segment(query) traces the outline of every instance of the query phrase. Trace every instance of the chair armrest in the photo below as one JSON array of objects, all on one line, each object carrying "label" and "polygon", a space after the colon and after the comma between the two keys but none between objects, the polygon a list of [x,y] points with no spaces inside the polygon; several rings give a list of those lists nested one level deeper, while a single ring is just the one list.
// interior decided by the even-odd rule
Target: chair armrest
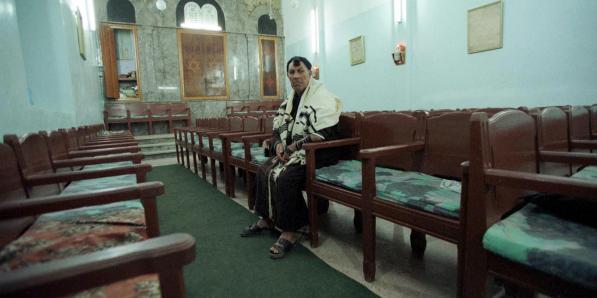
[{"label": "chair armrest", "polygon": [[145,174],[151,170],[151,165],[147,164],[138,164],[136,165],[111,168],[107,169],[93,170],[84,170],[72,172],[53,173],[29,175],[30,176],[25,177],[25,182],[30,186],[65,182],[99,178],[111,176],[115,176],[129,174]]},{"label": "chair armrest", "polygon": [[345,146],[356,145],[360,144],[360,138],[356,137],[357,138],[348,138],[329,141],[316,142],[312,143],[304,144],[303,147],[306,151],[315,150],[326,148],[339,147]]},{"label": "chair armrest", "polygon": [[124,161],[131,161],[136,164],[139,163],[143,160],[144,156],[142,153],[122,153],[124,154],[107,155],[103,156],[89,157],[78,158],[61,160],[54,161],[53,163],[56,168],[90,165],[105,163]]},{"label": "chair armrest", "polygon": [[541,161],[547,162],[570,163],[578,163],[586,165],[597,165],[597,154],[592,153],[572,152],[547,151],[539,151],[539,157]]},{"label": "chair armrest", "polygon": [[138,142],[128,142],[124,143],[117,143],[109,144],[85,145],[79,146],[79,150],[85,150],[102,149],[117,148],[121,147],[138,146]]},{"label": "chair armrest", "polygon": [[[182,271],[182,267],[194,261],[196,256],[195,239],[187,234],[178,233],[107,249],[92,253],[44,263],[2,274],[0,281],[0,297],[59,297],[103,285],[145,274],[156,273],[160,275],[160,287],[171,290],[174,285],[162,284],[162,280],[177,281],[182,282]],[[179,291],[178,295],[184,295],[184,286]],[[162,288],[162,294],[169,292]],[[168,274],[175,276],[168,278]]]},{"label": "chair armrest", "polygon": [[269,134],[258,134],[243,136],[241,138],[242,142],[246,144],[254,143],[262,141],[266,139],[270,139],[272,137],[272,133],[267,133]]},{"label": "chair armrest", "polygon": [[597,149],[597,141],[595,140],[571,140],[570,142],[570,146],[573,148],[578,149]]},{"label": "chair armrest", "polygon": [[232,141],[241,141],[243,136],[258,135],[263,133],[259,131],[255,131],[251,132],[235,132],[219,134],[222,139],[228,139]]},{"label": "chair armrest", "polygon": [[106,204],[134,199],[153,198],[158,196],[164,193],[164,186],[162,182],[146,182],[133,185],[110,188],[100,190],[64,195],[57,195],[35,198],[31,198],[24,200],[11,200],[0,205],[0,218],[5,219],[18,218],[46,213],[73,209],[83,207]]},{"label": "chair armrest", "polygon": [[374,159],[385,156],[392,155],[400,154],[406,152],[412,152],[419,151],[424,149],[424,142],[416,142],[408,144],[396,145],[380,147],[375,148],[363,149],[359,151],[359,159]]},{"label": "chair armrest", "polygon": [[584,180],[580,179],[565,177],[547,175],[498,169],[484,169],[486,183],[495,186],[503,186],[515,188],[549,193],[553,193],[584,198],[589,199],[593,201],[597,201],[597,181]]},{"label": "chair armrest", "polygon": [[126,152],[134,153],[139,152],[140,148],[137,146],[131,146],[127,147],[122,147],[106,149],[81,150],[74,150],[68,152],[69,157],[73,158],[82,157],[90,157],[94,156],[121,153],[128,153]]}]

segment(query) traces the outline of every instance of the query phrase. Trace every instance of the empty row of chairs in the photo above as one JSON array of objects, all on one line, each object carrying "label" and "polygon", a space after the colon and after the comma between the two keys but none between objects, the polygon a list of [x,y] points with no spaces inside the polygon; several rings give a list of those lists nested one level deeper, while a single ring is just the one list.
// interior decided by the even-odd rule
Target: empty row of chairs
[{"label": "empty row of chairs", "polygon": [[127,130],[132,132],[132,124],[139,123],[147,124],[148,134],[155,134],[154,124],[161,122],[166,123],[169,133],[173,132],[175,120],[184,122],[183,126],[191,126],[191,111],[186,103],[106,103],[104,111],[104,124],[109,131],[113,125],[126,125]]},{"label": "empty row of chairs", "polygon": [[[156,198],[165,192],[162,182],[144,182],[152,166],[141,163],[143,156],[130,132],[116,133],[105,133],[99,125],[48,132],[30,133],[20,138],[15,135],[5,135],[0,150],[0,297],[63,296],[98,287],[95,294],[108,293],[110,288],[126,286],[132,290],[138,282],[159,283],[159,290],[164,297],[183,297],[185,292],[181,268],[195,258],[195,240],[185,233],[160,237]],[[140,293],[118,293],[123,296],[135,296]]]}]

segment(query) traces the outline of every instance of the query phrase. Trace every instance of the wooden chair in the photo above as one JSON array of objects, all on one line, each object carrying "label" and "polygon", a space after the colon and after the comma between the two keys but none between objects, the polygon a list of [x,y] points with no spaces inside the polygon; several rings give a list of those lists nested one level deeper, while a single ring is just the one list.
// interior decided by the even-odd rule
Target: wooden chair
[{"label": "wooden chair", "polygon": [[[231,133],[239,133],[244,132],[245,119],[251,119],[251,129],[255,129],[256,125],[259,132],[259,123],[258,119],[253,117],[249,118],[235,117],[229,117],[229,130],[224,131],[220,130],[213,131],[199,132],[197,135],[199,136],[198,143],[199,147],[197,148],[201,161],[204,157],[210,159],[212,183],[215,188],[217,185],[217,178],[216,161],[219,161],[220,166],[225,182],[226,180],[227,170],[225,167],[224,144],[221,135]],[[204,139],[208,142],[208,146],[206,148]],[[225,194],[229,193],[228,188]]]},{"label": "wooden chair", "polygon": [[170,103],[170,127],[173,128],[174,126],[174,122],[177,121],[184,121],[183,127],[189,127],[192,125],[191,122],[191,110],[188,106],[187,103]]},{"label": "wooden chair", "polygon": [[[146,274],[157,273],[161,297],[169,298],[181,298],[186,297],[182,267],[192,262],[195,258],[195,241],[193,237],[187,234],[174,234],[107,249],[101,251],[60,260],[52,261],[12,272],[4,273],[0,283],[0,297],[61,297],[82,291]],[[124,296],[135,293],[117,293]]]},{"label": "wooden chair", "polygon": [[[221,156],[225,171],[226,194],[234,199],[235,195],[235,167],[246,172],[246,162],[244,158],[245,149],[242,141],[242,137],[246,136],[263,134],[265,129],[269,129],[270,132],[273,128],[273,118],[269,117],[265,118],[259,118],[248,116],[243,119],[243,131],[239,132],[223,133],[219,135],[222,146],[222,156]],[[232,152],[242,152],[242,158],[233,156]],[[259,147],[258,145],[254,147]]]},{"label": "wooden chair", "polygon": [[[541,174],[537,174],[537,160],[570,163],[579,162],[596,164],[597,158],[578,158],[579,153],[565,153],[549,154],[537,153],[536,128],[532,117],[520,111],[502,111],[488,120],[486,113],[474,113],[471,119],[470,163],[466,205],[462,213],[465,254],[464,282],[463,291],[464,297],[485,297],[486,277],[490,274],[508,282],[551,295],[589,297],[597,295],[594,277],[583,281],[583,275],[576,269],[580,256],[594,256],[597,252],[595,247],[587,247],[583,239],[594,239],[597,235],[596,229],[574,223],[572,218],[563,218],[542,204],[556,202],[557,198],[544,197],[526,204],[520,197],[534,191],[577,197],[566,204],[586,200],[596,202],[597,185],[595,181]],[[581,272],[595,272],[595,262],[583,268]],[[566,248],[574,248],[571,252]]]},{"label": "wooden chair", "polygon": [[[471,112],[449,112],[440,115],[427,118],[424,142],[420,141],[408,144],[374,148],[361,150],[359,156],[363,161],[362,179],[363,213],[363,235],[364,251],[363,268],[366,280],[371,281],[375,276],[375,221],[377,217],[411,228],[411,250],[416,257],[423,257],[426,246],[425,233],[458,245],[458,268],[462,268],[461,226],[459,218],[461,207],[461,183],[466,184],[462,176],[461,163],[468,159],[469,120]],[[379,158],[411,158],[421,156],[420,162],[416,161],[410,168],[412,172],[406,172],[379,168]],[[461,284],[460,269],[458,275],[458,283]]]},{"label": "wooden chair", "polygon": [[149,109],[150,115],[149,119],[151,127],[151,134],[155,134],[155,128],[154,123],[165,122],[167,125],[169,133],[173,133],[173,130],[171,116],[170,105],[166,103],[153,103],[148,105]]},{"label": "wooden chair", "polygon": [[129,122],[131,126],[136,123],[147,124],[147,130],[148,134],[152,134],[152,123],[150,118],[151,114],[149,109],[148,104],[142,103],[131,103],[127,105],[129,118]]},{"label": "wooden chair", "polygon": [[[1,262],[11,262],[10,268],[19,268],[1,274],[0,283],[0,297],[24,297],[35,296],[54,297],[72,293],[143,274],[158,273],[160,281],[167,284],[162,291],[162,295],[173,297],[184,297],[184,290],[181,267],[194,259],[194,238],[180,234],[104,250],[90,254],[58,260],[68,255],[79,255],[83,250],[74,248],[81,243],[94,243],[82,241],[83,235],[76,234],[72,238],[61,234],[60,239],[45,239],[42,243],[68,247],[72,246],[68,253],[53,254],[38,255],[26,256],[35,253],[34,246],[28,246],[26,251],[13,250],[21,246],[10,244],[24,234],[27,238],[37,234],[25,232],[29,229],[42,229],[43,235],[48,235],[61,222],[55,214],[51,213],[53,220],[46,218],[42,222],[34,224],[39,215],[57,211],[74,210],[81,207],[97,206],[140,198],[144,201],[152,201],[165,190],[161,182],[151,182],[92,192],[27,198],[26,186],[34,181],[41,182],[39,177],[23,176],[30,171],[20,169],[14,150],[6,144],[0,144],[0,232],[0,247],[11,251],[11,258]],[[81,225],[81,232],[94,230],[83,229],[84,223],[65,221],[63,225]],[[53,227],[43,228],[47,221]],[[18,257],[27,258],[19,261],[11,260]],[[53,183],[46,174],[46,182]],[[115,273],[119,269],[127,272]],[[151,232],[149,236],[159,236]],[[45,260],[45,263],[34,265]],[[124,226],[120,231],[128,229]]]},{"label": "wooden chair", "polygon": [[112,124],[126,124],[128,131],[131,131],[131,126],[129,120],[128,112],[125,104],[117,103],[113,104],[106,104],[104,111],[104,123],[107,130],[110,131]]},{"label": "wooden chair", "polygon": [[[319,245],[318,236],[318,216],[317,212],[318,200],[324,199],[333,201],[355,209],[355,227],[359,232],[361,228],[359,211],[363,208],[363,198],[357,181],[349,177],[358,176],[360,179],[360,163],[357,156],[358,149],[378,147],[388,145],[409,144],[416,141],[418,122],[418,118],[400,113],[377,113],[364,117],[360,114],[352,115],[342,115],[340,119],[340,127],[344,138],[336,140],[323,142],[306,144],[304,147],[307,157],[306,181],[305,185],[308,196],[310,235],[311,246],[315,247]],[[339,151],[340,162],[335,165],[318,169],[315,168],[316,151],[328,148]],[[380,161],[389,166],[400,168],[411,168],[413,158],[403,158],[401,159],[387,159]],[[350,180],[350,186],[343,184],[344,177]]]},{"label": "wooden chair", "polygon": [[[201,155],[202,150],[208,150],[209,146],[208,138],[205,135],[206,133],[211,132],[224,132],[229,130],[230,124],[228,117],[221,117],[219,118],[210,118],[208,121],[208,127],[199,127],[188,130],[189,135],[188,139],[190,140],[189,147],[190,152],[192,152],[193,160],[193,165],[195,173],[199,175],[197,163],[198,159],[201,167],[202,178],[206,179],[205,165],[207,161],[206,157]],[[237,121],[241,121],[240,119]]]},{"label": "wooden chair", "polygon": [[[83,180],[126,175],[134,175],[135,179],[129,183],[127,179],[120,179],[115,182],[107,183],[104,185],[115,186],[132,184],[136,180],[137,183],[145,182],[147,172],[151,171],[151,166],[147,164],[141,164],[130,166],[121,166],[109,168],[89,170],[84,170],[73,172],[54,173],[53,167],[48,153],[49,150],[45,141],[41,135],[37,134],[28,134],[19,140],[15,135],[4,135],[4,143],[12,147],[18,162],[25,188],[25,191],[28,197],[35,197],[60,194],[62,190],[59,183],[65,183],[72,182],[68,187],[69,193],[84,190],[86,185]],[[142,200],[147,226],[147,231],[150,236],[154,236],[159,235],[159,224],[157,218],[157,207],[154,201],[146,200]],[[79,186],[75,189],[73,181],[79,181]],[[99,180],[93,180],[93,184],[102,185]]]}]

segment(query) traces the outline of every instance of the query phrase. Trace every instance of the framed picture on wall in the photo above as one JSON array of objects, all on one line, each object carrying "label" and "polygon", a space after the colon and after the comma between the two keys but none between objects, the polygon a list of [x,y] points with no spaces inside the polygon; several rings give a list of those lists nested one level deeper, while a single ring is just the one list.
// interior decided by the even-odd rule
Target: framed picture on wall
[{"label": "framed picture on wall", "polygon": [[467,46],[469,54],[501,48],[503,47],[503,3],[501,0],[496,2],[491,3],[472,9],[468,11],[467,30],[468,39],[467,40]]},{"label": "framed picture on wall", "polygon": [[355,65],[360,64],[365,62],[365,55],[364,36],[359,36],[349,40],[349,47],[350,59],[351,65]]},{"label": "framed picture on wall", "polygon": [[85,51],[85,47],[84,32],[82,24],[82,17],[79,9],[77,8],[74,19],[75,19],[75,24],[77,40],[79,51],[79,53],[83,60],[86,60]]},{"label": "framed picture on wall", "polygon": [[197,99],[227,99],[229,94],[227,77],[226,40],[226,33],[221,33],[183,29],[178,29],[177,33],[178,39],[180,71],[181,77],[181,96],[184,100]]},{"label": "framed picture on wall", "polygon": [[277,67],[276,42],[276,38],[271,37],[259,36],[259,48],[260,70],[260,88],[262,99],[280,99],[279,95]]}]

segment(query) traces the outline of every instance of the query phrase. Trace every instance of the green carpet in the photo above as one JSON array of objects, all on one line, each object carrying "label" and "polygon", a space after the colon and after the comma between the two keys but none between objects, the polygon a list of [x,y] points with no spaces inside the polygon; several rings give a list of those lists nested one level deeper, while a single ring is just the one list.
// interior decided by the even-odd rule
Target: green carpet
[{"label": "green carpet", "polygon": [[239,238],[239,233],[245,226],[256,221],[257,217],[188,170],[178,165],[153,167],[148,180],[161,181],[166,185],[166,193],[158,198],[158,206],[162,235],[178,232],[184,232],[193,235],[197,242],[197,258],[193,263],[185,267],[185,279],[188,297],[372,297],[376,295],[363,286],[337,271],[326,264],[301,245],[297,245],[286,257],[280,260],[271,260],[267,251],[276,239],[269,233],[249,238]]}]

